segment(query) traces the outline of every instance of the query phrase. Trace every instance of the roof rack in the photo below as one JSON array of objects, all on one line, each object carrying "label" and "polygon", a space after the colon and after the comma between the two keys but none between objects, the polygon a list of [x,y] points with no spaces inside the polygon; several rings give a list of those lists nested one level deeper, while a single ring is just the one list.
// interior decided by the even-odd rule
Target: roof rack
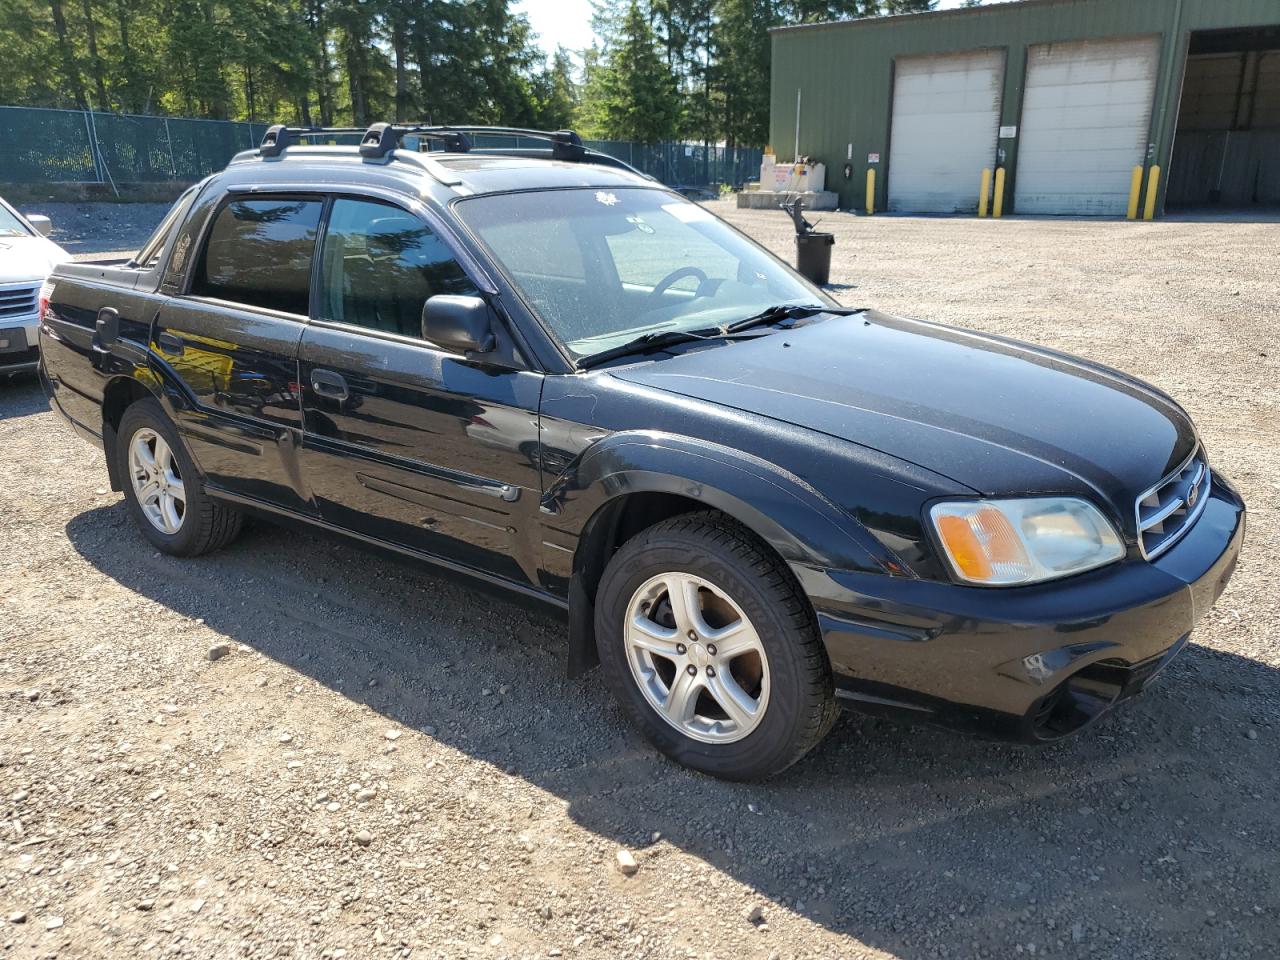
[{"label": "roof rack", "polygon": [[443,125],[378,122],[366,128],[338,127],[289,127],[280,123],[269,128],[258,151],[261,157],[278,157],[289,147],[305,138],[329,135],[361,135],[358,148],[361,156],[371,160],[384,159],[399,146],[404,136],[415,135],[426,141],[442,143],[446,151],[457,153],[477,152],[492,155],[530,155],[531,151],[519,148],[476,148],[470,135],[518,136],[545,141],[549,144],[551,160],[589,163],[620,168],[650,179],[623,161],[604,153],[589,149],[576,132],[570,130],[548,131],[515,127],[474,125]]},{"label": "roof rack", "polygon": [[475,149],[467,134],[518,136],[549,141],[554,160],[581,161],[590,153],[577,133],[571,130],[547,131],[526,128],[478,125],[438,125],[377,123],[370,127],[361,145],[361,154],[367,156],[381,156],[398,145],[405,135],[417,135],[429,141],[434,140],[444,143],[446,149],[452,152],[469,152]]},{"label": "roof rack", "polygon": [[403,137],[412,134],[424,135],[428,139],[440,140],[450,152],[470,152],[472,145],[470,140],[459,128],[413,124],[374,123],[368,129],[361,142],[359,151],[363,157],[380,158],[399,146]]},{"label": "roof rack", "polygon": [[286,148],[299,142],[301,138],[326,135],[361,135],[366,132],[365,128],[321,127],[289,127],[283,124],[276,124],[268,128],[259,147],[259,154],[264,157],[275,157],[280,155]]}]

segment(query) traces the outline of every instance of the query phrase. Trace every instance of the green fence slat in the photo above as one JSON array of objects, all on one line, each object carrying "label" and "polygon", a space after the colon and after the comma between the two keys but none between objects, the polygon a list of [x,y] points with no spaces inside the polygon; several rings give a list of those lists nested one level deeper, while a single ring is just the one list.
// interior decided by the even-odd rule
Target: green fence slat
[{"label": "green fence slat", "polygon": [[52,110],[11,107],[0,107],[0,181],[19,183],[58,182],[97,182],[98,176],[90,148],[89,135],[84,113],[78,111]]}]

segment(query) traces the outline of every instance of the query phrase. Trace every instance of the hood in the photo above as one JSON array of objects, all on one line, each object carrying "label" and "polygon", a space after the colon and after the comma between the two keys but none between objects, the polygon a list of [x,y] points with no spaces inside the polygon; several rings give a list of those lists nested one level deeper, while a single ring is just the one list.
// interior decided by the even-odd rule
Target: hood
[{"label": "hood", "polygon": [[1057,493],[1084,495],[1109,507],[1124,529],[1132,530],[1134,500],[1188,458],[1198,442],[1192,424],[1178,405],[1157,389],[1111,369],[1062,354],[987,335],[873,312],[819,322],[793,330],[612,370],[614,377],[769,417],[868,447],[937,472],[986,495]]},{"label": "hood", "polygon": [[58,245],[43,237],[24,236],[20,237],[0,236],[0,284],[43,281],[57,264],[70,260],[70,256]]}]

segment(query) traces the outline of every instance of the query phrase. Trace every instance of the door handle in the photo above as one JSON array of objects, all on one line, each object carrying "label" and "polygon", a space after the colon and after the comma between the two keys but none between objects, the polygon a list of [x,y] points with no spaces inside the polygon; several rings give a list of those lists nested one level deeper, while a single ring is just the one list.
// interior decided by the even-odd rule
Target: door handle
[{"label": "door handle", "polygon": [[328,398],[343,401],[348,398],[349,392],[346,380],[340,374],[324,369],[314,369],[311,373],[311,386],[318,395]]},{"label": "door handle", "polygon": [[185,350],[184,343],[181,337],[167,332],[162,332],[157,337],[157,344],[164,353],[181,356]]}]

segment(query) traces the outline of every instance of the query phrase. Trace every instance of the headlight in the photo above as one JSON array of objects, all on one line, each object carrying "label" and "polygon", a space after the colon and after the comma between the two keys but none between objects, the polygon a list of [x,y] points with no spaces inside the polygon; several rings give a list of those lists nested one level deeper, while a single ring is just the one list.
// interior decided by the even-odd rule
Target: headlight
[{"label": "headlight", "polygon": [[996,586],[1035,583],[1083,572],[1121,559],[1126,551],[1112,524],[1090,503],[1076,498],[1038,498],[1026,499],[962,501],[934,504],[929,513],[953,572],[968,583]]}]

